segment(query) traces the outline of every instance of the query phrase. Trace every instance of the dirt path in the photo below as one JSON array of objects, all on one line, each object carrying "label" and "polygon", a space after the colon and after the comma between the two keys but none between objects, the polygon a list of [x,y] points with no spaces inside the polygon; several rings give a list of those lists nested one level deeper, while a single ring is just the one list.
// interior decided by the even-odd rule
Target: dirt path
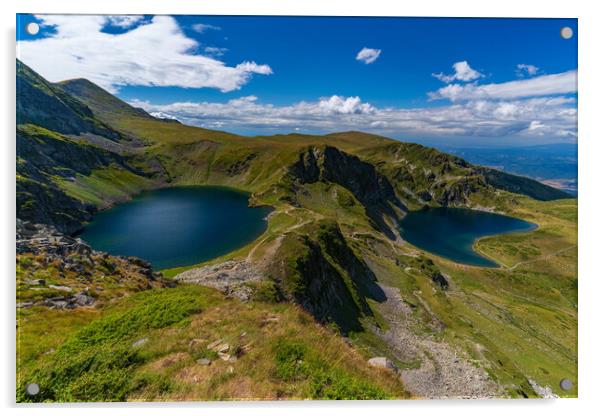
[{"label": "dirt path", "polygon": [[572,246],[564,248],[565,249],[558,250],[552,253],[548,253],[548,254],[529,260],[519,262],[510,267],[506,267],[504,268],[508,271],[512,271],[516,269],[518,267],[525,264],[528,264],[544,260],[549,260],[549,259],[562,253],[568,251],[577,247],[576,245],[572,245]]},{"label": "dirt path", "polygon": [[[255,256],[257,249],[265,243],[272,235],[268,234],[255,245],[247,254],[246,261],[250,263],[258,263],[261,265],[271,258],[276,252],[280,245],[282,240],[286,234],[302,227],[314,221],[318,221],[324,217],[320,214],[316,213],[312,211],[306,210],[312,214],[312,218],[301,221],[287,228],[280,233],[276,237],[265,250],[261,259],[256,259]],[[289,207],[281,212],[288,214],[293,210],[297,209],[299,208]]]},{"label": "dirt path", "polygon": [[415,319],[412,315],[411,309],[402,299],[398,289],[385,286],[381,286],[388,299],[381,306],[381,312],[390,325],[390,329],[386,332],[377,334],[394,349],[395,358],[406,363],[419,363],[416,368],[401,369],[401,377],[407,389],[416,396],[423,398],[439,399],[446,398],[486,398],[499,397],[502,393],[498,385],[490,379],[488,375],[483,369],[478,367],[462,352],[457,350],[445,342],[438,340],[432,335],[416,334],[412,329]]}]

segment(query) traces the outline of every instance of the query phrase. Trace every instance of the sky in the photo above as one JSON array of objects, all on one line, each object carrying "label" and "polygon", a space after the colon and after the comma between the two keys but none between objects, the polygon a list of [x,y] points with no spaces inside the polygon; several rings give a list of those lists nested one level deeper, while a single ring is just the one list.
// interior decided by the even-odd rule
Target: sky
[{"label": "sky", "polygon": [[[309,17],[17,15],[17,57],[52,82],[81,77],[89,79],[124,100],[158,117],[175,118],[183,123],[248,135],[287,133],[319,134],[337,131],[360,130],[407,141],[481,146],[490,145],[529,145],[559,142],[577,143],[577,19],[530,19]],[[23,29],[31,22],[39,23],[40,32],[32,36]],[[570,27],[574,35],[569,39],[561,37],[561,28]]]}]

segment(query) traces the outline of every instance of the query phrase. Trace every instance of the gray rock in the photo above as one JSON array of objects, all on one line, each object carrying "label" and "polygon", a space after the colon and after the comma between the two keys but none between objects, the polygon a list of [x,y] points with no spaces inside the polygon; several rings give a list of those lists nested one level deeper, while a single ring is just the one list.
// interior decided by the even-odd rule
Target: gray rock
[{"label": "gray rock", "polygon": [[43,279],[33,279],[31,280],[25,280],[25,283],[29,285],[36,286],[44,286],[46,285],[46,281]]},{"label": "gray rock", "polygon": [[95,302],[95,298],[91,296],[84,292],[80,292],[73,296],[73,300],[76,305],[81,306],[87,306],[91,305]]},{"label": "gray rock", "polygon": [[56,285],[49,285],[48,287],[52,289],[69,292],[73,291],[72,290],[72,288],[68,286]]},{"label": "gray rock", "polygon": [[173,279],[176,281],[199,284],[215,288],[226,294],[229,297],[237,298],[243,301],[248,301],[251,297],[252,291],[247,283],[265,279],[265,276],[252,265],[246,261],[227,261],[217,265],[205,266],[189,270],[179,274]]},{"label": "gray rock", "polygon": [[54,309],[63,309],[68,307],[69,303],[68,301],[63,298],[51,298],[45,300],[44,303],[47,306]]},{"label": "gray rock", "polygon": [[132,344],[132,347],[136,348],[141,346],[148,342],[148,338],[143,338],[136,341]]},{"label": "gray rock", "polygon": [[211,365],[212,361],[206,358],[201,358],[196,361],[198,364],[207,366]]},{"label": "gray rock", "polygon": [[373,367],[381,368],[385,368],[393,370],[397,370],[397,368],[393,363],[392,361],[385,357],[374,357],[368,360],[368,364]]}]

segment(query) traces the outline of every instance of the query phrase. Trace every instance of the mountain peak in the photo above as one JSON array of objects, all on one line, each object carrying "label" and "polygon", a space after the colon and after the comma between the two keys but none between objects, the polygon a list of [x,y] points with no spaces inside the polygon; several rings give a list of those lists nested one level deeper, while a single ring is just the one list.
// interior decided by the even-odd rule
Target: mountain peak
[{"label": "mountain peak", "polygon": [[119,115],[124,115],[148,118],[153,118],[147,112],[142,109],[134,107],[120,99],[96,84],[85,78],[77,78],[59,82],[58,84],[62,89],[80,100],[90,107],[96,116],[106,122]]}]

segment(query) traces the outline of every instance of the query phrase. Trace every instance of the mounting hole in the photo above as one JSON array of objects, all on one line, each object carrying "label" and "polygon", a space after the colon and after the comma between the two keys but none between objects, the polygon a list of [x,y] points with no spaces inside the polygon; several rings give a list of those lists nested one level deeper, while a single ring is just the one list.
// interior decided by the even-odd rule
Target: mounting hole
[{"label": "mounting hole", "polygon": [[560,381],[560,388],[565,391],[566,391],[570,390],[573,386],[573,384],[571,380],[565,378]]},{"label": "mounting hole", "polygon": [[38,23],[32,22],[28,24],[27,23],[26,29],[27,33],[31,35],[35,35],[39,33],[40,28]]},{"label": "mounting hole", "polygon": [[26,391],[28,395],[34,396],[36,395],[40,392],[40,388],[38,384],[36,383],[31,383],[26,386]]},{"label": "mounting hole", "polygon": [[563,27],[560,32],[561,37],[564,39],[571,39],[573,36],[573,32],[572,28],[568,27]]}]

